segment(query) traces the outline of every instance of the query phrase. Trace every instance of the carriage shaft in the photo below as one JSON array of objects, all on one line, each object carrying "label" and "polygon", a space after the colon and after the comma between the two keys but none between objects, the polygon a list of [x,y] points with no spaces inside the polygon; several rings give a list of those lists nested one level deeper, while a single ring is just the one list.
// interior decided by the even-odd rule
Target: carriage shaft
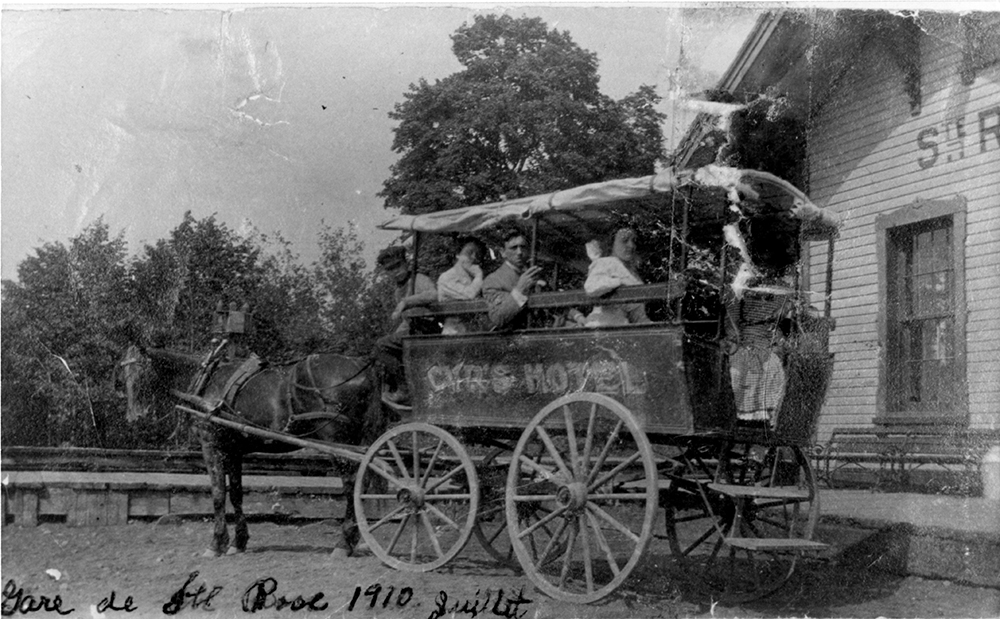
[{"label": "carriage shaft", "polygon": [[239,421],[226,418],[226,414],[222,412],[209,413],[182,405],[174,405],[177,409],[213,423],[262,438],[273,440],[317,451],[352,461],[360,464],[364,454],[359,447],[344,444],[328,443],[299,438],[286,433],[278,432],[261,428]]}]

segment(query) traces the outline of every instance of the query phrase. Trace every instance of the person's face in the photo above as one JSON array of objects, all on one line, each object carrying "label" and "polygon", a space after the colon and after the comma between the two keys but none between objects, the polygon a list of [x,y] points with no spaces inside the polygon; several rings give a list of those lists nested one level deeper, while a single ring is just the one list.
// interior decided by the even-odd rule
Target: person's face
[{"label": "person's face", "polygon": [[518,269],[522,269],[525,265],[528,253],[527,242],[525,237],[519,235],[508,240],[505,244],[502,253],[503,258],[513,266]]},{"label": "person's face", "polygon": [[627,229],[617,230],[613,245],[612,254],[623,262],[627,263],[632,261],[635,257],[636,245],[634,231]]},{"label": "person's face", "polygon": [[386,270],[390,275],[396,284],[400,285],[406,282],[409,276],[409,265],[404,261],[396,264],[387,266]]},{"label": "person's face", "polygon": [[458,256],[458,261],[467,269],[474,265],[480,264],[481,259],[480,252],[477,246],[473,244],[468,244],[462,248]]}]

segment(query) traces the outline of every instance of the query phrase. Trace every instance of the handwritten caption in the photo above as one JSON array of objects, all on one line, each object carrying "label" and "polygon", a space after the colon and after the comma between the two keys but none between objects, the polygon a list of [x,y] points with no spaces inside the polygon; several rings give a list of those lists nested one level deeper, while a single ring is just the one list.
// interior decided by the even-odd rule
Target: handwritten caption
[{"label": "handwritten caption", "polygon": [[[413,587],[375,584],[355,587],[349,599],[338,605],[323,592],[301,595],[280,591],[279,581],[271,576],[258,579],[244,589],[240,599],[240,608],[244,613],[252,614],[264,611],[319,611],[338,610],[344,608],[349,611],[401,609],[419,606]],[[427,619],[439,619],[446,616],[464,615],[474,619],[480,615],[503,617],[507,619],[524,619],[533,600],[525,598],[522,589],[509,592],[501,589],[478,589],[472,598],[451,597],[446,591],[438,591],[430,604]],[[198,571],[190,572],[182,585],[171,593],[165,603],[159,604],[157,610],[166,615],[177,615],[187,611],[213,612],[219,610],[219,597],[225,587],[221,585],[212,585],[200,579]],[[52,613],[59,615],[69,615],[75,612],[76,608],[69,607],[59,594],[49,595],[34,592],[18,585],[14,579],[8,579],[3,589],[2,615],[6,616]],[[113,590],[92,608],[98,613],[132,613],[140,608],[131,595],[121,595]],[[422,612],[411,616],[423,616]]]}]

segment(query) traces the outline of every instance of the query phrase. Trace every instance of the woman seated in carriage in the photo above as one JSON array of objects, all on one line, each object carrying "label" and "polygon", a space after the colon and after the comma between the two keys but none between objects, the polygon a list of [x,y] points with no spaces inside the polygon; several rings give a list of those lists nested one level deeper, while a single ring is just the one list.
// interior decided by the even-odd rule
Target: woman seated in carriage
[{"label": "woman seated in carriage", "polygon": [[[632,228],[619,228],[615,233],[610,243],[611,247],[610,255],[606,255],[598,241],[594,240],[587,244],[588,257],[592,260],[584,286],[585,291],[589,297],[601,297],[623,286],[644,285],[643,281],[636,272],[636,235]],[[643,303],[607,306],[597,305],[584,320],[583,324],[588,327],[610,326],[650,322]]]}]

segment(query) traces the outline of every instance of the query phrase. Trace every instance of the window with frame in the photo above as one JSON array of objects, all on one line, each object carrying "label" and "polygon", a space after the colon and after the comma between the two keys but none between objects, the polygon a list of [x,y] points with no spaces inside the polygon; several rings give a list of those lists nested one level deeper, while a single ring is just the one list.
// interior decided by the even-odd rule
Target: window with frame
[{"label": "window with frame", "polygon": [[955,203],[945,202],[908,210],[881,222],[883,250],[882,272],[884,277],[883,319],[885,354],[882,375],[883,394],[880,411],[885,422],[961,422],[960,414],[964,412],[964,309],[962,248],[955,238],[964,238],[964,215],[956,222]]}]

